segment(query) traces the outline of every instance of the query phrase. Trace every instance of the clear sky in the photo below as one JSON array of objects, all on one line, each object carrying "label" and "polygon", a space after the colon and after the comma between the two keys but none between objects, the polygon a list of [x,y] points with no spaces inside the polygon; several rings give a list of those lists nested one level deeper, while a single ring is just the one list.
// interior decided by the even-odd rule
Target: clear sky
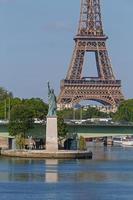
[{"label": "clear sky", "polygon": [[[0,85],[13,92],[14,95],[22,98],[39,97],[43,98],[45,101],[47,98],[47,81],[50,81],[51,84],[55,89],[57,95],[59,94],[60,80],[65,77],[71,58],[74,45],[73,37],[75,36],[78,24],[80,7],[80,0],[21,0],[0,0]],[[133,0],[101,0],[102,6],[102,12],[105,32],[109,37],[108,43],[109,54],[111,58],[113,69],[117,78],[122,80],[123,91],[127,99],[128,98],[132,98],[133,89],[133,11]]]}]

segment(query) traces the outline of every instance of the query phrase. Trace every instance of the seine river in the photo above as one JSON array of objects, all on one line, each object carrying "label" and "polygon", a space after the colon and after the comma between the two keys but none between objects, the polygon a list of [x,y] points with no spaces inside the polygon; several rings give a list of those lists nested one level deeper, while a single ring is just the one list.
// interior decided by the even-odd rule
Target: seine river
[{"label": "seine river", "polygon": [[92,160],[39,160],[0,157],[0,200],[133,200],[133,148],[110,147],[106,148],[102,147],[98,147],[93,149],[93,153],[94,155]]}]

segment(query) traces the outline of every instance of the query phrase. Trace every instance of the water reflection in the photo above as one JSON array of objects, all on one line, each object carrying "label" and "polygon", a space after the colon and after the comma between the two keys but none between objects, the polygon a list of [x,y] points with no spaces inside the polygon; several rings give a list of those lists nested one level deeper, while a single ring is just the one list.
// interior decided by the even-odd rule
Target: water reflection
[{"label": "water reflection", "polygon": [[58,166],[57,168],[58,164],[58,160],[54,159],[56,160],[52,160],[48,159],[46,160],[45,161],[46,168],[45,171],[45,182],[48,183],[54,183],[58,182]]},{"label": "water reflection", "polygon": [[14,195],[16,200],[52,200],[56,199],[60,200],[64,199],[65,200],[105,200],[123,200],[133,200],[133,148],[103,148],[98,148],[92,150],[94,155],[93,160],[48,160],[30,159],[8,158],[0,157],[0,200],[11,199],[9,200],[14,200]]},{"label": "water reflection", "polygon": [[0,181],[13,182],[35,182],[50,183],[64,183],[91,182],[95,183],[95,182],[99,183],[108,182],[128,182],[133,183],[133,149],[111,148],[97,148],[93,150],[94,157],[93,160],[51,160],[47,159],[42,160],[13,158],[8,158],[0,157]]}]

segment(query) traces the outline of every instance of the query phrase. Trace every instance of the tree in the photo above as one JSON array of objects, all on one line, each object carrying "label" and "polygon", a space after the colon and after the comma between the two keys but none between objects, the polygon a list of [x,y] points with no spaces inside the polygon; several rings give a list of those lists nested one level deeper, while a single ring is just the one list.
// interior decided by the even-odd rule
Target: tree
[{"label": "tree", "polygon": [[[77,119],[81,119],[81,117],[84,119],[92,118],[101,117],[109,117],[109,114],[99,111],[98,109],[93,107],[90,107],[86,110],[82,109],[84,108],[74,109],[70,108],[72,109],[65,109],[59,112],[62,113],[65,119],[74,119],[72,118]],[[82,117],[81,114],[81,110],[82,112]]]},{"label": "tree", "polygon": [[83,151],[87,149],[85,139],[83,136],[80,136],[79,143],[79,150]]},{"label": "tree", "polygon": [[17,149],[24,149],[25,147],[25,139],[23,135],[20,134],[16,136],[16,145]]},{"label": "tree", "polygon": [[72,108],[70,109],[65,109],[59,112],[64,116],[65,119],[72,119],[73,117],[73,109]]},{"label": "tree", "polygon": [[108,114],[100,111],[98,109],[93,107],[89,107],[86,111],[83,112],[83,117],[84,119],[91,118],[105,117],[108,117]]},{"label": "tree", "polygon": [[34,118],[41,119],[41,120],[45,118],[46,118],[46,116],[48,112],[48,105],[45,103],[44,103],[42,99],[38,98],[33,98],[29,99],[24,99],[23,98],[22,103],[30,108],[33,112]]},{"label": "tree", "polygon": [[58,132],[59,144],[61,145],[62,140],[65,139],[68,132],[68,130],[67,126],[64,122],[64,118],[62,114],[60,113],[58,113],[58,124],[57,122],[58,126]]},{"label": "tree", "polygon": [[12,92],[7,91],[5,88],[1,87],[0,88],[0,101],[3,100],[4,100],[10,97],[11,99],[13,96]]},{"label": "tree", "polygon": [[121,103],[119,107],[117,112],[115,114],[113,118],[115,121],[122,121],[129,122],[133,122],[133,99],[128,99],[130,100],[126,100]]},{"label": "tree", "polygon": [[10,102],[10,98],[11,100],[13,98],[13,94],[2,87],[0,87],[0,119],[6,119],[7,117],[7,112],[9,115],[10,104],[9,106]]},{"label": "tree", "polygon": [[22,105],[22,100],[20,98],[16,97],[14,98],[12,98],[10,103],[11,105],[10,104],[10,108],[11,110],[14,106],[21,105]]},{"label": "tree", "polygon": [[24,105],[20,105],[22,104],[18,105],[17,105],[12,108],[11,113],[11,118],[9,124],[9,129],[10,135],[14,136],[22,134],[25,138],[25,134],[29,129],[33,128],[34,120],[34,116],[33,112],[28,106]]}]

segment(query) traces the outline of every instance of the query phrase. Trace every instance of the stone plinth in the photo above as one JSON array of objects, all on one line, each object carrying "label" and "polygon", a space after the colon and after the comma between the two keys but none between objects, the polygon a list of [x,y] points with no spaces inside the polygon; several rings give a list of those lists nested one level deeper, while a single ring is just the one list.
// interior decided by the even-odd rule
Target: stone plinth
[{"label": "stone plinth", "polygon": [[58,150],[58,139],[57,124],[57,118],[56,116],[54,117],[47,117],[46,130],[46,151],[53,152],[59,151]]}]

